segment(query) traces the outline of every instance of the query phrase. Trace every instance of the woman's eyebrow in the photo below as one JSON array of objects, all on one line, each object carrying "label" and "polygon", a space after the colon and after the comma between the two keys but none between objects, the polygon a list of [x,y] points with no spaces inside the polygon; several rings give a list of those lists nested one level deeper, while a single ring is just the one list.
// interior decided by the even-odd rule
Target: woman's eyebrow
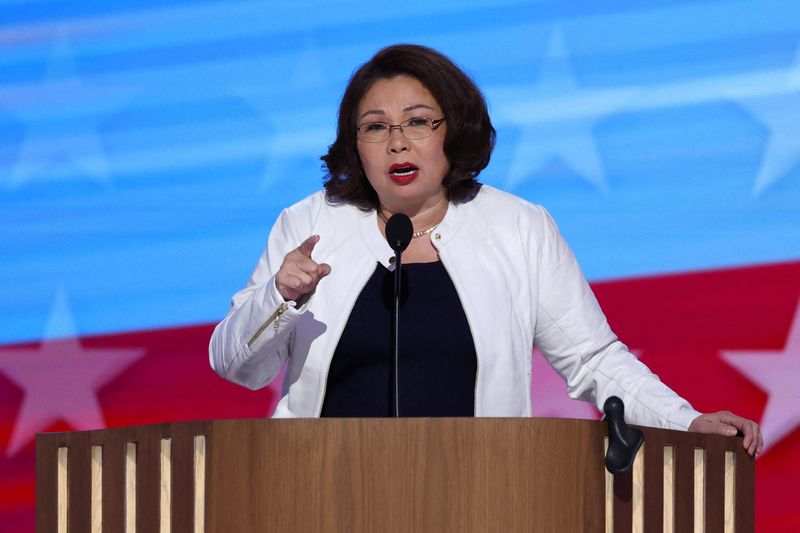
[{"label": "woman's eyebrow", "polygon": [[423,104],[414,104],[403,108],[403,112],[407,112],[422,108],[426,108],[432,111],[435,110],[430,106]]},{"label": "woman's eyebrow", "polygon": [[[404,113],[423,108],[428,110],[435,111],[431,106],[424,104],[413,104],[402,108]],[[372,115],[377,115],[384,116],[387,114],[382,110],[375,109],[371,110],[367,110],[359,116],[359,120],[363,119],[365,116]]]},{"label": "woman's eyebrow", "polygon": [[370,114],[385,116],[385,112],[382,110],[367,110],[359,116],[359,120]]}]

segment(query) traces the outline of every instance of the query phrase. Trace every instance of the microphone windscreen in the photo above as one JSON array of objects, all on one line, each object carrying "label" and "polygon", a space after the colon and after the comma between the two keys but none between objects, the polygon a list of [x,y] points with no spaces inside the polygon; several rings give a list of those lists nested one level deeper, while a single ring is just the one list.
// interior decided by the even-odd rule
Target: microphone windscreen
[{"label": "microphone windscreen", "polygon": [[413,226],[409,217],[402,213],[396,213],[390,217],[386,224],[386,238],[392,248],[395,252],[401,252],[405,250],[409,244],[411,240],[413,232]]}]

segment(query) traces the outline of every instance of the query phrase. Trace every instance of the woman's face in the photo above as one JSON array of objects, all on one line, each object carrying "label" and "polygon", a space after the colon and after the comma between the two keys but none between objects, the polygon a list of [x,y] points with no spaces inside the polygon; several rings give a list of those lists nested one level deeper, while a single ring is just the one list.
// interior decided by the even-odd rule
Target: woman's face
[{"label": "woman's face", "polygon": [[[406,139],[397,128],[392,129],[388,140],[381,142],[368,142],[358,139],[357,146],[363,168],[369,182],[376,191],[382,206],[392,212],[403,212],[416,211],[433,206],[447,198],[442,182],[449,169],[449,163],[444,152],[446,122],[440,125],[429,137],[415,140]],[[407,75],[399,75],[390,79],[380,79],[373,83],[360,102],[357,112],[357,125],[373,122],[383,122],[394,125],[413,118],[441,119],[444,115],[438,103],[420,81]]]}]

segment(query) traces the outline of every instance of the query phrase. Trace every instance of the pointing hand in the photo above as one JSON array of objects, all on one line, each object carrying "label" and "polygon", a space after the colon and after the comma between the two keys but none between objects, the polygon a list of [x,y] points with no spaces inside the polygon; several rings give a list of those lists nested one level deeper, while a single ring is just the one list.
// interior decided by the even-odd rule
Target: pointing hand
[{"label": "pointing hand", "polygon": [[276,285],[279,292],[285,300],[296,301],[305,295],[312,293],[321,279],[331,273],[330,265],[313,261],[311,256],[315,246],[321,238],[317,235],[312,235],[304,241],[298,247],[287,254],[276,276]]}]

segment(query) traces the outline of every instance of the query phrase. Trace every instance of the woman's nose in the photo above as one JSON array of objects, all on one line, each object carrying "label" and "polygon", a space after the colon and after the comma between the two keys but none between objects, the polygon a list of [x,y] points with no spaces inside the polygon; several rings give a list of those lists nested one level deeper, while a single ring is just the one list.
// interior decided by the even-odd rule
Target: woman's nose
[{"label": "woman's nose", "polygon": [[390,136],[388,142],[388,151],[393,153],[397,153],[409,150],[408,141],[403,135],[401,131],[400,127],[394,127],[390,132]]}]

